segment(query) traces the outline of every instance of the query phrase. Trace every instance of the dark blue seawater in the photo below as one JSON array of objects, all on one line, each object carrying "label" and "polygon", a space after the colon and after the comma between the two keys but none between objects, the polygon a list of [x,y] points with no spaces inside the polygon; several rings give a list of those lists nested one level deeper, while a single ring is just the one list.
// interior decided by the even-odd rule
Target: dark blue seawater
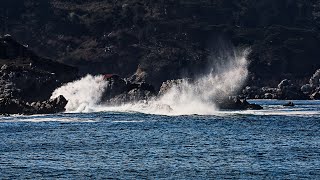
[{"label": "dark blue seawater", "polygon": [[290,109],[282,107],[283,101],[255,101],[264,105],[265,110],[259,111],[224,111],[211,116],[194,115],[190,116],[163,116],[129,112],[125,113],[111,112],[106,112],[79,114],[68,114],[29,116],[18,116],[0,117],[0,179],[104,179],[108,178],[125,179],[284,179],[320,179],[320,101],[294,101],[298,105]]}]

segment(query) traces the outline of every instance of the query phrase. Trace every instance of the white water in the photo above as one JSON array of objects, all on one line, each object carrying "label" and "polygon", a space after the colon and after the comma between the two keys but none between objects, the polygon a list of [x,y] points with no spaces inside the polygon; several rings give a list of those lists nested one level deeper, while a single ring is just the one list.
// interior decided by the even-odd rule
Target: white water
[{"label": "white water", "polygon": [[103,76],[97,76],[87,75],[87,76],[82,78],[82,79],[72,82],[69,83],[59,88],[54,91],[51,98],[54,98],[60,95],[63,95],[68,101],[68,105],[67,103],[66,107],[67,112],[90,112],[95,111],[95,108],[100,102],[101,97],[103,93],[106,89],[107,85],[108,82],[103,79]]},{"label": "white water", "polygon": [[[211,70],[207,75],[200,77],[192,83],[185,80],[180,84],[171,88],[162,96],[157,99],[146,102],[130,103],[119,106],[104,106],[100,104],[100,99],[104,91],[107,91],[107,82],[103,80],[102,76],[94,76],[89,75],[77,81],[69,83],[59,88],[52,93],[52,98],[62,95],[69,101],[66,107],[67,112],[85,112],[108,111],[131,112],[139,112],[152,114],[171,115],[188,115],[192,114],[207,115],[217,114],[217,109],[215,108],[214,99],[228,96],[233,92],[239,89],[244,84],[248,74],[247,65],[247,58],[248,50],[239,52],[227,53],[223,54],[223,63],[213,65]],[[215,62],[215,58],[211,61]]]}]

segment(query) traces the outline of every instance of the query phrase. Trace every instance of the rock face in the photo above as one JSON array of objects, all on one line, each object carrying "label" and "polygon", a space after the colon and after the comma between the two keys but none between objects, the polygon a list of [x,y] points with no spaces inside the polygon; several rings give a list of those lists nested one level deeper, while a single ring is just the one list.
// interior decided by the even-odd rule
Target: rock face
[{"label": "rock face", "polygon": [[1,98],[0,101],[0,114],[24,114],[28,115],[33,114],[49,114],[63,112],[67,103],[67,101],[63,96],[59,96],[56,98],[41,102],[35,102],[29,103],[18,99],[6,98]]},{"label": "rock face", "polygon": [[[285,79],[280,82],[276,88],[264,87],[260,88],[253,86],[254,87],[247,86],[244,90],[243,88],[242,94],[241,96],[248,99],[270,99],[291,100],[306,100],[310,98],[305,94],[304,94],[302,89],[298,85],[294,85],[291,80]],[[303,87],[303,89],[307,89],[307,87]]]},{"label": "rock face", "polygon": [[24,46],[15,41],[12,37],[8,35],[4,37],[0,37],[0,67],[1,65],[0,74],[0,98],[12,98],[30,102],[35,101],[43,101],[49,99],[53,91],[62,84],[74,80],[77,76],[77,69],[48,59],[38,57],[34,53]]},{"label": "rock face", "polygon": [[318,69],[309,80],[309,84],[306,84],[301,87],[301,91],[306,95],[310,97],[310,99],[317,100],[319,100],[320,98],[320,69]]},{"label": "rock face", "polygon": [[320,22],[319,14],[320,6],[319,0],[197,0],[173,0],[167,1],[151,0],[75,0],[71,1],[61,0],[30,0],[26,1],[16,0],[5,0],[1,4],[0,12],[4,12],[1,19],[0,28],[4,33],[10,33],[20,41],[26,43],[39,54],[54,59],[79,67],[81,73],[100,74],[105,72],[118,73],[123,77],[128,77],[135,73],[138,67],[148,76],[144,77],[147,82],[151,83],[158,89],[163,81],[196,76],[207,67],[208,55],[219,51],[219,47],[229,43],[241,47],[251,47],[252,51],[249,56],[251,79],[248,85],[262,87],[270,86],[275,87],[282,79],[303,80],[320,67],[320,52],[318,48],[320,44],[319,28]]},{"label": "rock face", "polygon": [[320,86],[320,69],[319,69],[313,74],[314,75],[310,78],[309,83],[312,87],[316,87]]},{"label": "rock face", "polygon": [[280,91],[278,98],[284,100],[289,99],[294,100],[292,99],[299,100],[305,100],[309,98],[304,94],[303,93],[299,87],[292,84],[290,80],[284,79],[286,80],[281,81],[281,82],[278,86],[278,88]]},{"label": "rock face", "polygon": [[9,35],[0,38],[0,100],[0,114],[25,114],[54,113],[63,111],[67,101],[61,96],[53,100],[48,100],[55,89],[62,84],[74,80],[77,76],[77,69],[51,60],[39,57],[36,55],[26,47],[20,44]]},{"label": "rock face", "polygon": [[150,99],[156,95],[155,90],[153,86],[144,82],[135,83],[130,81],[126,79],[124,79],[119,76],[112,76],[110,77],[105,80],[109,81],[107,88],[107,89],[103,95],[102,100],[105,104],[119,105],[122,104],[130,102],[135,102],[143,100],[148,100]]}]

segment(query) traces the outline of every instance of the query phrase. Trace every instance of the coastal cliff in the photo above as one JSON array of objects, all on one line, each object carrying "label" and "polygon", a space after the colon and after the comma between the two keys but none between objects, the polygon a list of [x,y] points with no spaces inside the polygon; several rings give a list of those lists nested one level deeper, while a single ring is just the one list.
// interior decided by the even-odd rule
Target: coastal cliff
[{"label": "coastal cliff", "polygon": [[207,66],[208,62],[217,61],[211,56],[216,57],[221,49],[228,50],[231,46],[240,47],[251,47],[251,52],[249,56],[250,86],[270,86],[275,87],[284,79],[289,79],[302,86],[320,66],[318,46],[320,46],[319,20],[320,4],[318,0],[303,1],[299,0],[205,0],[201,1],[193,0],[184,1],[180,0],[168,0],[164,1],[156,0],[103,0],[83,1],[47,0],[43,1],[27,0],[5,0],[1,5],[1,28],[4,33],[10,33],[21,42],[28,44],[31,49],[41,56],[53,59],[78,67],[82,74],[116,73],[126,78],[136,73],[137,81],[147,81],[159,89],[163,81],[187,77],[196,77],[208,70]]}]

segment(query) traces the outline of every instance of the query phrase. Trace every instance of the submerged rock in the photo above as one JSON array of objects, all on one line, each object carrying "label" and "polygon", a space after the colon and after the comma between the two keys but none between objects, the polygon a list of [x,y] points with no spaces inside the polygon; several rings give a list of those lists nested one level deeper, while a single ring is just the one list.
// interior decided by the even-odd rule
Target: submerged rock
[{"label": "submerged rock", "polygon": [[290,102],[287,103],[282,106],[292,107],[296,105],[294,103],[290,101]]}]

